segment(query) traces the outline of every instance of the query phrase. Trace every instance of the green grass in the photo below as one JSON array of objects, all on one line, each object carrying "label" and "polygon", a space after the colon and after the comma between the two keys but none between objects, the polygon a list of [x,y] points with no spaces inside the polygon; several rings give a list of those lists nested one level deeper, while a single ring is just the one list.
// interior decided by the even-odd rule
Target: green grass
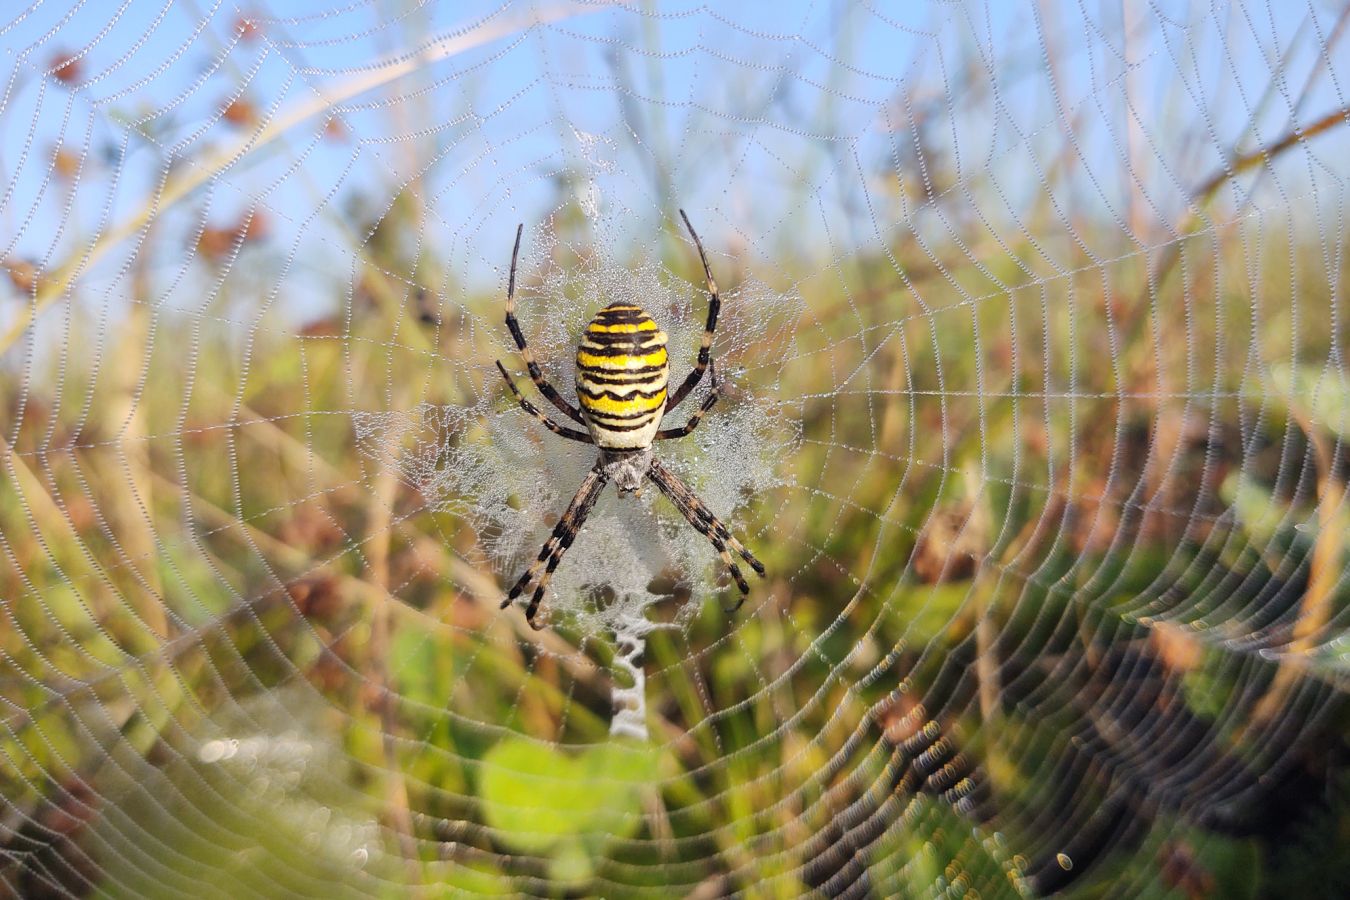
[{"label": "green grass", "polygon": [[[1067,275],[1028,239],[1002,246],[960,212],[959,192],[935,200],[962,230],[948,245],[924,248],[905,238],[826,261],[784,252],[770,288],[800,291],[807,311],[792,323],[787,364],[752,365],[739,389],[774,397],[802,440],[777,469],[784,485],[751,502],[744,526],[771,575],[743,611],[729,617],[708,601],[685,631],[654,633],[646,650],[649,745],[609,739],[612,642],[565,629],[531,634],[516,611],[498,612],[501,589],[471,518],[426,509],[426,498],[359,450],[350,414],[457,402],[500,389],[489,366],[504,349],[499,296],[450,284],[439,325],[423,322],[403,275],[454,271],[429,248],[413,261],[419,199],[409,187],[359,249],[360,272],[309,322],[256,308],[275,274],[277,247],[247,241],[216,298],[196,315],[133,303],[97,334],[94,295],[75,283],[66,353],[51,347],[28,376],[12,365],[0,373],[7,439],[1,484],[0,792],[19,813],[48,823],[73,810],[72,785],[91,783],[99,795],[89,819],[47,850],[111,895],[338,890],[402,897],[405,891],[627,896],[718,890],[791,897],[804,890],[802,848],[850,806],[871,796],[890,824],[863,856],[877,889],[911,895],[954,884],[997,896],[1053,855],[1047,834],[1093,809],[1129,779],[1137,838],[1103,850],[1072,890],[1088,898],[1128,883],[1147,896],[1273,896],[1320,864],[1343,876],[1326,837],[1350,829],[1344,771],[1343,652],[1313,647],[1345,614],[1344,371],[1323,364],[1350,336],[1334,294],[1317,239],[1291,226],[1215,226],[1179,240],[1175,266],[1126,246],[1105,265],[1066,245]],[[1248,797],[1257,816],[1296,793],[1296,775],[1321,780],[1285,831],[1262,822],[1231,826],[1184,787],[1159,781],[1131,693],[1205,727],[1216,761],[1256,774],[1294,758],[1273,789]],[[974,817],[898,779],[887,715],[922,702],[994,796]],[[1264,609],[1284,610],[1292,660],[1265,660],[1239,645]],[[1084,733],[1104,742],[1105,773],[1056,769]],[[154,233],[137,257],[144,286],[183,248]],[[269,736],[251,760],[213,758],[225,740]],[[663,263],[698,284],[687,250],[671,236]],[[1015,234],[1058,234],[1050,210],[1038,207]],[[1225,282],[1251,252],[1262,256],[1259,284]],[[1096,247],[1120,238],[1089,216],[1077,236]],[[1127,678],[1146,667],[1169,685],[1155,696]],[[900,196],[880,199],[883,221],[905,221]],[[584,231],[580,210],[566,206],[556,227]],[[201,257],[191,277],[207,285],[220,273]],[[1301,288],[1296,322],[1285,294],[1296,271]],[[1095,706],[1113,684],[1125,699]]]}]

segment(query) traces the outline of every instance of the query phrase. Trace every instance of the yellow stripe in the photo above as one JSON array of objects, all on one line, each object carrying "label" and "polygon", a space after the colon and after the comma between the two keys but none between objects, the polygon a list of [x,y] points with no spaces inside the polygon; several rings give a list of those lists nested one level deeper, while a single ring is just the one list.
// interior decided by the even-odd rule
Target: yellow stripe
[{"label": "yellow stripe", "polygon": [[614,384],[607,381],[603,383],[584,376],[577,378],[576,384],[579,390],[589,391],[592,396],[605,392],[622,396],[630,395],[635,392],[653,394],[667,385],[667,379],[663,377],[654,377]]},{"label": "yellow stripe", "polygon": [[578,368],[576,381],[580,383],[589,376],[598,386],[592,390],[609,390],[616,391],[628,389],[636,386],[641,387],[646,383],[651,383],[653,389],[664,385],[668,379],[668,373],[663,366],[661,370],[646,372],[636,369],[625,369],[601,371],[594,369]]},{"label": "yellow stripe", "polygon": [[598,356],[586,353],[580,349],[577,354],[577,364],[582,367],[603,371],[621,371],[628,369],[664,364],[668,360],[666,349],[662,347],[656,352],[651,354],[639,356],[630,355],[614,356]]},{"label": "yellow stripe", "polygon": [[[628,359],[649,354],[653,354],[666,346],[666,340],[649,340],[634,347],[630,345],[623,347],[608,347],[604,344],[599,344],[592,337],[588,337],[575,347],[578,354],[592,354],[608,359]],[[616,356],[605,353],[614,349],[621,349],[622,354]]]},{"label": "yellow stripe", "polygon": [[579,346],[579,350],[602,351],[617,347],[621,349],[638,352],[654,352],[656,348],[666,346],[666,336],[662,333],[647,334],[645,340],[639,340],[635,346],[629,342],[622,345],[608,345],[600,342],[587,333]]},{"label": "yellow stripe", "polygon": [[594,322],[588,325],[587,330],[594,333],[634,333],[638,331],[652,331],[657,330],[656,323],[649,319],[639,323],[628,323],[609,325],[604,325]]},{"label": "yellow stripe", "polygon": [[663,389],[651,398],[638,396],[617,400],[607,397],[595,398],[584,395],[579,399],[588,411],[604,414],[609,413],[627,415],[654,410],[664,404],[667,392]]}]

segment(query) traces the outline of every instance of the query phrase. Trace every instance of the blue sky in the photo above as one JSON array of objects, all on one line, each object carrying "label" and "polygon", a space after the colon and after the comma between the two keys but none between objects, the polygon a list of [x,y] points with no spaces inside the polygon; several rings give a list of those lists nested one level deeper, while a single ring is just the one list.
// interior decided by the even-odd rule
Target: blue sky
[{"label": "blue sky", "polygon": [[[1257,109],[1260,139],[1269,142],[1290,126],[1343,105],[1350,67],[1334,65],[1309,79],[1336,12],[1321,5],[1281,4],[1211,12],[1208,5],[1162,10],[1136,3],[1127,28],[1119,4],[1049,3],[1049,19],[1037,18],[1037,3],[849,3],[784,0],[740,4],[644,3],[633,9],[581,4],[548,24],[517,28],[338,102],[344,137],[325,137],[323,114],[300,122],[264,150],[248,152],[162,216],[159,233],[182,233],[184,250],[202,221],[224,226],[250,206],[263,211],[291,268],[288,296],[332,294],[325,279],[347,280],[360,234],[353,206],[379,211],[414,174],[423,188],[426,251],[445,260],[445,279],[484,284],[500,279],[501,246],[516,221],[536,222],[559,203],[558,177],[569,171],[587,174],[623,237],[654,246],[661,222],[680,204],[696,212],[713,246],[743,245],[768,260],[785,247],[845,249],[939,226],[887,199],[887,182],[919,179],[913,151],[917,135],[958,174],[953,190],[972,185],[968,203],[998,229],[1013,229],[1073,131],[1078,165],[1063,201],[1107,221],[1121,219],[1132,181],[1122,159],[1129,153],[1159,218],[1170,221],[1185,205],[1184,188],[1214,171]],[[43,2],[0,32],[6,62],[0,176],[8,193],[0,219],[5,254],[54,265],[95,234],[135,214],[172,165],[191,168],[249,135],[216,119],[230,96],[244,97],[266,117],[277,117],[387,65],[470,32],[557,9],[551,3],[280,2],[221,3],[138,0],[123,5]],[[1291,196],[1344,184],[1343,136],[1322,137],[1313,157],[1292,154],[1278,188]],[[60,144],[89,159],[73,193],[50,175],[50,148]],[[59,54],[81,53],[79,79],[67,86],[43,74]],[[129,243],[88,276],[115,295]],[[236,26],[242,14],[258,19],[259,35],[241,40]]]}]

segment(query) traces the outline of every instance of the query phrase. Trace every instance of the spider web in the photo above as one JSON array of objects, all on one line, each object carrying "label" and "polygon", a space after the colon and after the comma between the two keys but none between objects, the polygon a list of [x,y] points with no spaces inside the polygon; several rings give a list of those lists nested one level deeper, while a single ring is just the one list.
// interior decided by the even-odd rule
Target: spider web
[{"label": "spider web", "polygon": [[[401,481],[423,494],[429,508],[466,520],[477,535],[492,570],[505,582],[532,561],[558,516],[598,456],[595,448],[561,440],[539,441],[539,426],[518,414],[501,414],[501,396],[487,389],[467,405],[422,404],[410,411],[359,412],[353,417],[357,446],[371,459],[400,473]],[[653,510],[657,495],[654,488],[639,495],[640,506],[609,495],[591,523],[585,541],[567,554],[550,584],[554,609],[588,637],[609,632],[642,638],[651,627],[686,627],[715,583],[697,575],[710,568],[707,539],[686,527],[662,528]],[[776,294],[749,280],[726,297],[727,313],[719,318],[717,376],[731,412],[701,424],[691,454],[672,444],[662,452],[714,510],[732,519],[751,499],[786,485],[776,474],[777,461],[790,457],[798,442],[796,414],[781,401],[737,386],[747,368],[738,361],[756,354],[782,360],[803,310],[800,297]],[[586,249],[547,238],[538,250],[526,254],[526,269],[562,258],[579,260],[580,271],[551,268],[537,297],[522,289],[516,301],[532,312],[525,317],[546,374],[556,384],[572,384],[576,340],[594,310],[621,300],[651,308],[674,346],[695,357],[704,323],[689,292],[669,283],[669,274],[639,262],[630,268],[607,260],[586,261]],[[650,590],[666,571],[674,572],[683,600],[665,624],[647,619],[646,612],[672,592]],[[617,223],[601,220],[593,222],[601,246],[612,245]],[[599,191],[591,184],[583,193],[594,216]],[[696,410],[711,386],[711,376],[689,405]]]},{"label": "spider web", "polygon": [[[1345,286],[1347,4],[794,3],[262,3],[35,3],[4,21],[3,213],[0,711],[0,894],[214,896],[455,894],[1009,896],[1068,891],[1197,896],[1326,889],[1348,874],[1322,842],[1350,817],[1346,772],[1347,587]],[[492,363],[522,368],[501,318],[513,233],[526,224],[517,300],[522,326],[547,375],[568,396],[577,334],[606,301],[637,301],[668,331],[675,383],[693,364],[708,298],[677,208],[698,228],[724,299],[714,352],[725,395],[693,434],[656,450],[768,567],[742,609],[713,548],[652,489],[636,500],[607,493],[556,572],[541,633],[499,604],[593,463],[595,450],[556,439],[512,402]]]}]

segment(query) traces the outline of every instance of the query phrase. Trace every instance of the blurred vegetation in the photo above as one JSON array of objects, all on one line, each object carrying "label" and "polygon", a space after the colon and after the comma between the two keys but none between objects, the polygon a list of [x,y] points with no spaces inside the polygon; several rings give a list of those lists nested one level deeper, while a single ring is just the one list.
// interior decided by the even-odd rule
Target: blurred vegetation
[{"label": "blurred vegetation", "polygon": [[[816,278],[820,260],[785,258],[773,278],[804,293],[809,311],[779,383],[743,382],[795,405],[805,442],[746,528],[772,575],[765,602],[730,620],[711,602],[687,633],[656,632],[647,649],[650,745],[609,740],[611,645],[564,632],[531,633],[506,614],[470,521],[426,510],[418,491],[356,451],[348,412],[450,402],[496,386],[489,366],[504,346],[499,294],[463,287],[422,235],[427,217],[415,181],[391,201],[332,210],[360,240],[358,272],[312,320],[256,305],[274,284],[281,254],[262,208],[202,225],[191,241],[152,227],[141,242],[132,301],[108,322],[70,313],[64,351],[0,373],[4,410],[0,659],[0,792],[9,802],[0,872],[12,893],[262,893],[448,893],[795,895],[809,887],[869,883],[878,896],[1067,889],[1075,896],[1246,897],[1350,893],[1350,782],[1345,711],[1328,629],[1345,615],[1346,375],[1333,351],[1350,337],[1332,296],[1350,270],[1326,273],[1320,244],[1293,229],[1182,223],[1175,257],[1131,254],[1108,266],[1070,249],[1081,265],[1065,276],[1033,244],[998,241],[968,215],[940,150],[919,145],[929,176],[893,183],[884,221],[923,201],[948,214],[961,239],[922,247],[909,233],[833,260],[838,280]],[[154,308],[160,260],[185,254],[214,296],[194,314]],[[585,249],[585,222],[572,175],[559,180],[554,227]],[[50,275],[12,260],[10,302],[36,301]],[[1118,239],[1104,222],[1073,222],[1083,247]],[[257,128],[257,111],[232,100],[219,127]],[[1048,197],[1018,234],[1056,234]],[[666,263],[699,283],[672,225]],[[1226,283],[1246,255],[1261,256],[1259,284]],[[755,261],[738,256],[725,274],[728,297]],[[1285,294],[1298,271],[1297,324]],[[73,280],[72,311],[93,305]]]}]

